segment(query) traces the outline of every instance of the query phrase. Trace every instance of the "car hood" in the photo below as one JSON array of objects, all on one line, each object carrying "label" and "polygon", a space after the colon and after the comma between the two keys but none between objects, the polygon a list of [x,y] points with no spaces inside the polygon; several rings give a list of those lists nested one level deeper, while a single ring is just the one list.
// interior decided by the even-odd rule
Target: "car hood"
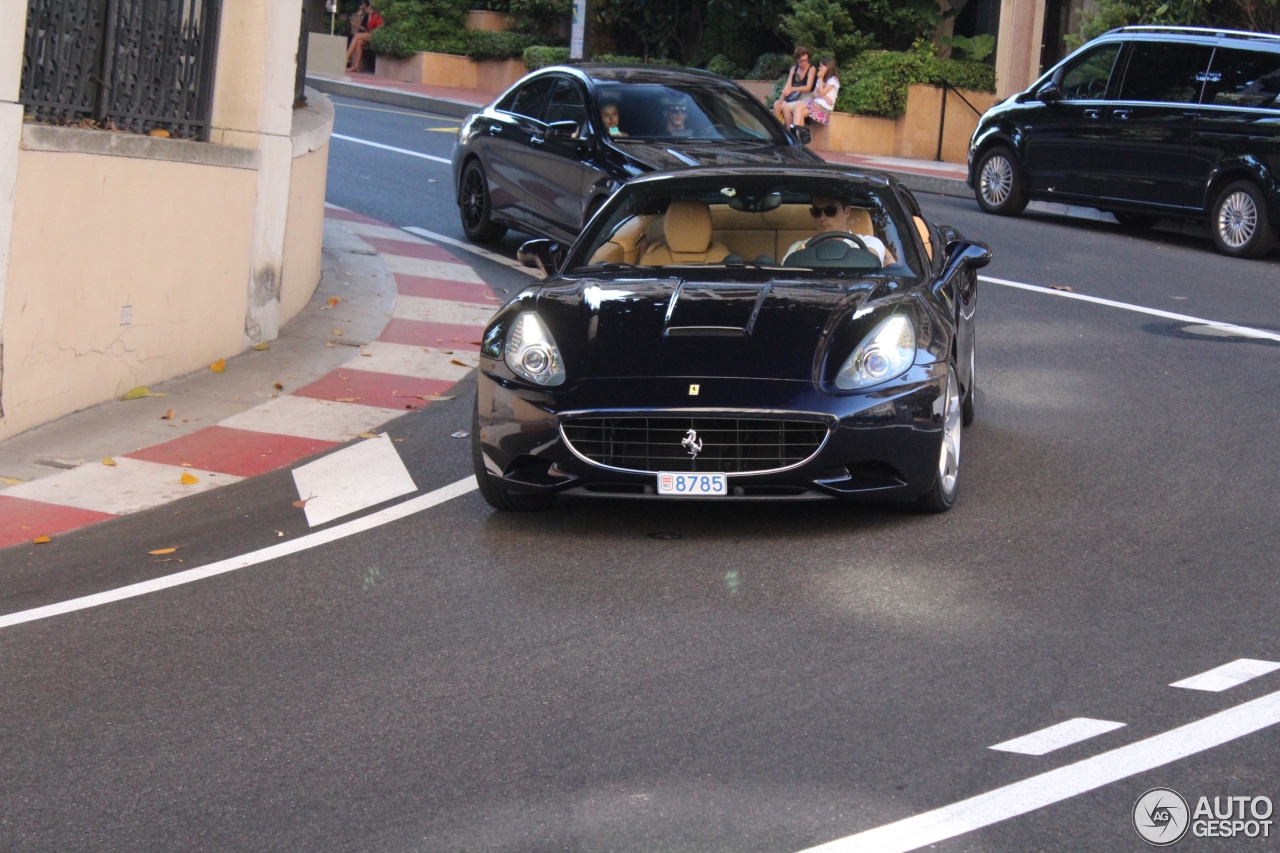
[{"label": "car hood", "polygon": [[810,164],[822,161],[805,147],[780,144],[731,141],[699,142],[683,141],[617,143],[617,148],[654,171],[677,170],[705,166],[721,166],[759,164]]},{"label": "car hood", "polygon": [[547,283],[537,296],[537,311],[550,327],[572,376],[585,378],[678,376],[816,380],[826,351],[833,344],[847,349],[851,328],[850,318],[870,301],[894,292],[897,284],[880,280],[768,280],[736,282],[613,278]]}]

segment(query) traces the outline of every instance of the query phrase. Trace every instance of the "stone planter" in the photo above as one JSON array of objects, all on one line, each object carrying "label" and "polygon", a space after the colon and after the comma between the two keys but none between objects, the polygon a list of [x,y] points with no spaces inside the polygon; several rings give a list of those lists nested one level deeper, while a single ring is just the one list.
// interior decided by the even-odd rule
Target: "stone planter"
[{"label": "stone planter", "polygon": [[522,60],[488,60],[477,62],[463,56],[425,52],[420,52],[409,58],[399,59],[382,55],[377,56],[376,75],[405,82],[453,88],[475,89],[487,93],[495,93],[503,91],[527,73]]},{"label": "stone planter", "polygon": [[[906,114],[896,119],[833,113],[830,127],[810,126],[814,136],[811,146],[814,150],[931,160],[937,156],[943,89],[925,84],[909,86]],[[945,123],[943,127],[942,159],[947,162],[965,164],[969,140],[980,118],[953,92],[947,91]],[[973,107],[984,111],[994,104],[995,96],[988,93],[962,90],[961,94]]]},{"label": "stone planter", "polygon": [[773,108],[769,98],[772,92],[775,82],[766,80],[735,80],[734,82],[745,89],[768,107]]}]

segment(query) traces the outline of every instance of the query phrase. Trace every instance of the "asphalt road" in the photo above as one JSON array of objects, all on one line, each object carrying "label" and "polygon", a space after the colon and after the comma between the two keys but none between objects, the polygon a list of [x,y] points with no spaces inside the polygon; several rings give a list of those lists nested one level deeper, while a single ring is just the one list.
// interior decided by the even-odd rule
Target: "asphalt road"
[{"label": "asphalt road", "polygon": [[[1108,753],[1280,690],[1280,671],[1217,693],[1168,686],[1238,658],[1280,660],[1276,563],[1280,401],[1274,391],[1280,343],[1185,331],[1194,324],[985,283],[980,298],[978,421],[964,433],[961,498],[949,514],[924,517],[890,507],[570,502],[544,514],[494,514],[474,492],[382,527],[250,568],[130,600],[0,630],[0,850],[793,851],[861,832]],[[927,213],[994,247],[987,275],[1263,329],[1280,330],[1280,262],[1230,261],[1195,239],[1159,231],[1133,238],[1103,224],[1038,216],[997,220],[967,201],[921,196]],[[0,550],[0,614],[24,610],[244,553],[308,533],[287,472],[283,471],[60,537],[51,546]],[[1167,785],[1187,797],[1280,796],[1274,725],[939,843],[934,851],[1134,851],[1147,849],[1131,826],[1133,802],[1148,788]],[[386,221],[461,238],[446,164],[335,139],[331,151],[328,200]],[[467,385],[455,399],[406,415],[388,429],[424,493],[469,474],[468,442],[449,436],[471,422]],[[338,133],[447,158],[452,120],[339,100]],[[1076,717],[1126,725],[1038,757],[989,747]],[[1187,838],[1177,850],[1275,850],[1275,840]],[[518,271],[477,260],[497,288],[512,292],[527,281]],[[178,542],[184,564],[156,563],[145,551]]]}]

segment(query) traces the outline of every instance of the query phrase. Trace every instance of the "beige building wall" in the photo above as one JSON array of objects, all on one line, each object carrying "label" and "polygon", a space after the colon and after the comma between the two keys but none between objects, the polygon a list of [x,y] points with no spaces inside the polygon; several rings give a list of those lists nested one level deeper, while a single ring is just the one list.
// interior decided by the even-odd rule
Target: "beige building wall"
[{"label": "beige building wall", "polygon": [[75,152],[27,150],[19,151],[10,260],[4,306],[4,384],[0,439],[73,411],[117,397],[128,390],[197,369],[242,349],[245,296],[243,277],[247,268],[257,173],[252,169]]},{"label": "beige building wall", "polygon": [[1002,0],[996,54],[996,76],[997,98],[1002,99],[1025,89],[1040,75],[1039,65],[1044,27],[1045,0]]},{"label": "beige building wall", "polygon": [[291,177],[280,302],[280,321],[282,325],[297,315],[308,303],[318,285],[321,273],[321,251],[324,221],[324,200],[329,149],[327,145],[294,159]]}]

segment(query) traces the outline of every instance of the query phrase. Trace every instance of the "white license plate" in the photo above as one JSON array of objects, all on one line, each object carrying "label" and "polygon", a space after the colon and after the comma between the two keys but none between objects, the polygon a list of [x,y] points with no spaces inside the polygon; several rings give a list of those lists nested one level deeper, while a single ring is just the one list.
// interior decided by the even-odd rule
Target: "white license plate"
[{"label": "white license plate", "polygon": [[658,495],[695,496],[727,496],[727,479],[725,474],[694,472],[685,473],[667,472],[658,472]]}]

